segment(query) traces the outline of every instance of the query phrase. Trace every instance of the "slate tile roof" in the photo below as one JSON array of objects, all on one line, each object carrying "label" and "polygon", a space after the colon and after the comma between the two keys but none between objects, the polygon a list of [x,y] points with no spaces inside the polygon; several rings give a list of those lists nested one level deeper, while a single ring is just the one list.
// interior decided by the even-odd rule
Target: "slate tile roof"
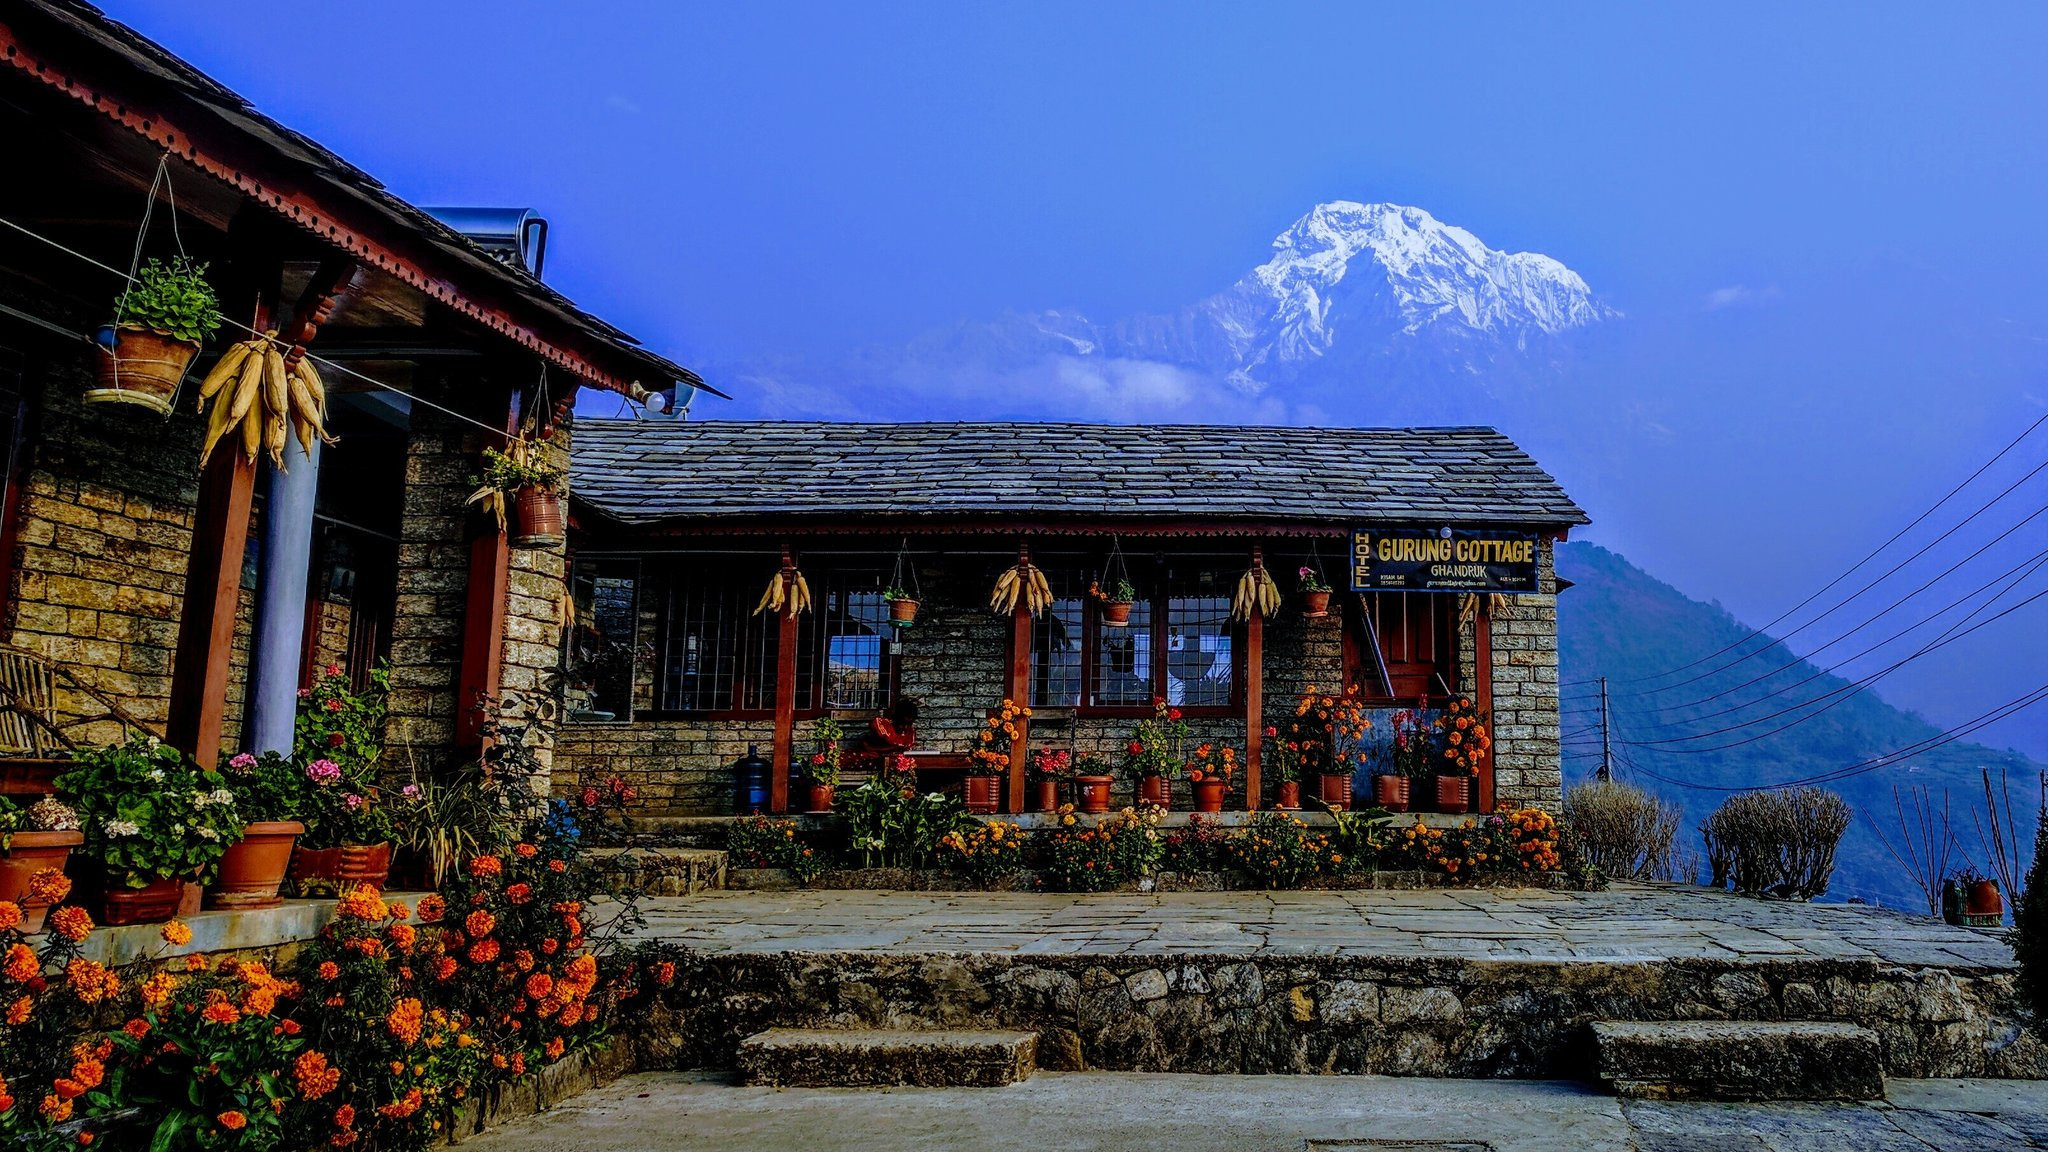
[{"label": "slate tile roof", "polygon": [[1493,428],[1474,427],[1392,429],[995,423],[676,422],[584,419],[573,430],[572,494],[584,505],[623,525],[714,521],[725,517],[828,519],[1170,519],[1314,523],[1407,522],[1562,527],[1587,523],[1587,516],[1531,457]]}]

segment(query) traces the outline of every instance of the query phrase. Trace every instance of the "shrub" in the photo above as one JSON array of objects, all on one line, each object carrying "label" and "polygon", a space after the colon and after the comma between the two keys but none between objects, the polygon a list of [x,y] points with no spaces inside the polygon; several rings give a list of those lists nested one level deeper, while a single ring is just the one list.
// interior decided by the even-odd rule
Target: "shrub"
[{"label": "shrub", "polygon": [[1835,851],[1853,815],[1849,805],[1839,796],[1816,786],[1791,790],[1743,793],[1730,797],[1701,826],[1714,887],[1731,887],[1739,893],[1810,901],[1826,891],[1833,870]]},{"label": "shrub", "polygon": [[2048,827],[2048,801],[2044,801],[2034,841],[2033,856],[2024,887],[2013,902],[2013,925],[2007,936],[2019,965],[2017,984],[2030,1010],[2036,1030],[2048,1035],[2048,836],[2042,835],[2040,829]]},{"label": "shrub", "polygon": [[135,737],[125,743],[82,753],[55,781],[56,791],[77,810],[84,838],[83,855],[104,866],[109,882],[137,889],[165,877],[210,882],[225,850],[240,839],[243,822],[222,774],[197,768],[177,750],[153,737]]},{"label": "shrub", "polygon": [[[1102,891],[1135,882],[1156,870],[1164,853],[1164,840],[1155,827],[1159,816],[1156,809],[1142,813],[1128,808],[1092,827],[1068,823],[1047,834],[1045,880],[1049,886],[1066,891]],[[1070,813],[1062,821],[1074,821]]]},{"label": "shrub", "polygon": [[825,863],[821,855],[799,838],[796,820],[753,815],[741,818],[729,826],[727,850],[734,866],[748,868],[785,868],[797,874],[798,878],[807,882],[823,871]]},{"label": "shrub", "polygon": [[846,820],[850,848],[861,855],[863,867],[920,867],[930,862],[941,841],[951,833],[969,831],[977,826],[958,799],[935,793],[919,793],[912,787],[878,776],[842,796],[840,808]]},{"label": "shrub", "polygon": [[1017,825],[999,821],[971,822],[971,826],[946,833],[938,842],[938,854],[949,866],[966,875],[983,887],[988,887],[1017,873],[1022,868],[1024,836]]},{"label": "shrub", "polygon": [[1224,831],[1218,820],[1195,813],[1190,815],[1188,825],[1165,832],[1161,866],[1164,871],[1186,873],[1216,870],[1229,862],[1229,834]]},{"label": "shrub", "polygon": [[1578,838],[1578,845],[1587,863],[1609,876],[1624,879],[1672,879],[1674,875],[1674,846],[1681,816],[1678,807],[1630,785],[1612,782],[1587,782],[1568,790],[1564,803],[1565,818]]},{"label": "shrub", "polygon": [[1343,853],[1333,846],[1331,834],[1312,830],[1296,816],[1279,812],[1261,812],[1249,826],[1228,840],[1235,867],[1265,888],[1294,888],[1317,876],[1335,873],[1346,862]]}]

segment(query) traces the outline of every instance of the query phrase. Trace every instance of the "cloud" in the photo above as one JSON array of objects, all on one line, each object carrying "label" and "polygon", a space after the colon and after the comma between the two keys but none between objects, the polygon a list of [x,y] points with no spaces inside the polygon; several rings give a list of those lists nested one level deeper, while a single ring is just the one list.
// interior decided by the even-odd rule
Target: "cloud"
[{"label": "cloud", "polygon": [[1776,285],[1770,285],[1759,289],[1740,284],[1713,289],[1705,295],[1704,301],[1707,311],[1713,311],[1738,307],[1754,307],[1774,303],[1782,298],[1782,293]]}]

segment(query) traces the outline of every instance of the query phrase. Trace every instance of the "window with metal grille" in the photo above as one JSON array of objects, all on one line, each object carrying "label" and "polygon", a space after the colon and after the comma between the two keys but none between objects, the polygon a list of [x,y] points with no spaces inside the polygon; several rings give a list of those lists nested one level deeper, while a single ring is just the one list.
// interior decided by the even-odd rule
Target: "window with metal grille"
[{"label": "window with metal grille", "polygon": [[660,710],[680,712],[772,712],[775,705],[779,626],[774,613],[751,614],[766,579],[757,579],[756,566],[746,568],[743,577],[714,566],[718,562],[706,560],[677,563],[665,573],[663,624],[660,643],[661,677],[657,697]]},{"label": "window with metal grille", "polygon": [[1223,574],[1209,570],[1170,573],[1165,608],[1164,696],[1169,704],[1183,708],[1226,707],[1233,703],[1236,677],[1230,595]]},{"label": "window with metal grille", "polygon": [[571,721],[631,720],[634,677],[638,653],[639,562],[631,558],[606,558],[577,559],[572,571],[571,588],[575,618],[566,638],[566,715]]},{"label": "window with metal grille", "polygon": [[[827,593],[821,604],[821,641],[825,670],[822,706],[827,709],[843,709],[879,712],[893,704],[895,673],[895,630],[889,625],[890,609],[882,594],[886,572],[849,569],[833,571],[827,577]],[[800,677],[799,705],[810,698]]]},{"label": "window with metal grille", "polygon": [[1073,569],[1046,567],[1046,576],[1054,596],[1053,604],[1032,625],[1032,657],[1029,704],[1034,707],[1072,708],[1082,703],[1083,651],[1086,605],[1083,594],[1088,578]]}]

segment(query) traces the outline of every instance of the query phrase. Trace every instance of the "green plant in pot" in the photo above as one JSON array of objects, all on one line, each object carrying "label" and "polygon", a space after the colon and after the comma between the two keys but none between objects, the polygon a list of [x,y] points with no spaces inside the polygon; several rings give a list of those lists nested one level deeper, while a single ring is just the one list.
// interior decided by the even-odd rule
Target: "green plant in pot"
[{"label": "green plant in pot", "polygon": [[84,393],[86,403],[122,403],[138,405],[168,415],[175,392],[206,339],[219,328],[218,299],[205,278],[206,267],[178,255],[167,263],[153,258],[141,267],[128,290],[116,302],[116,322],[102,333],[103,354],[97,364],[98,386]]},{"label": "green plant in pot", "polygon": [[1136,724],[1125,748],[1125,765],[1137,786],[1139,803],[1164,808],[1171,806],[1171,781],[1181,775],[1185,762],[1183,751],[1189,729],[1181,711],[1162,700],[1155,700],[1153,716]]},{"label": "green plant in pot", "polygon": [[242,838],[223,856],[217,880],[207,889],[207,906],[218,908],[253,908],[274,906],[282,902],[279,894],[297,841],[306,829],[300,818],[309,802],[310,782],[301,766],[293,758],[274,751],[259,753],[243,751],[230,758],[223,773],[236,797],[238,808],[245,821]]},{"label": "green plant in pot", "polygon": [[511,496],[514,515],[514,543],[530,547],[546,547],[561,543],[565,529],[560,504],[568,482],[566,470],[550,466],[537,458],[540,449],[518,439],[504,452],[489,448],[483,451],[481,474],[470,479],[479,486],[468,500],[491,511],[500,525],[506,524],[506,496]]},{"label": "green plant in pot", "polygon": [[1137,598],[1136,590],[1130,579],[1118,577],[1110,580],[1106,586],[1100,583],[1091,585],[1090,593],[1102,602],[1101,621],[1104,627],[1121,628],[1128,626],[1133,604]]},{"label": "green plant in pot", "polygon": [[327,891],[364,884],[382,888],[389,876],[393,829],[390,811],[383,805],[374,780],[383,755],[383,735],[388,693],[388,669],[372,670],[366,687],[359,691],[341,667],[328,666],[302,692],[296,724],[294,758],[306,781],[298,818],[307,827],[292,855],[289,874],[302,891]]},{"label": "green plant in pot", "polygon": [[194,766],[181,752],[152,737],[136,737],[124,743],[75,754],[73,763],[55,782],[59,797],[77,810],[83,835],[82,854],[98,864],[105,880],[102,921],[110,925],[168,920],[178,912],[186,883],[211,883],[226,850],[240,839],[244,822],[223,774]]},{"label": "green plant in pot", "polygon": [[0,795],[0,901],[15,903],[23,912],[22,932],[29,935],[40,931],[51,902],[32,895],[31,880],[39,873],[50,869],[62,873],[71,850],[83,842],[76,811],[60,801],[46,797],[24,808]]},{"label": "green plant in pot", "polygon": [[803,759],[799,767],[808,787],[808,810],[812,812],[826,812],[832,809],[833,791],[838,782],[845,731],[843,725],[829,717],[821,717],[813,722],[811,730],[811,750]]},{"label": "green plant in pot", "polygon": [[920,600],[915,593],[902,587],[892,585],[882,592],[883,599],[887,602],[891,614],[890,625],[902,628],[911,626],[915,621],[920,605]]}]

